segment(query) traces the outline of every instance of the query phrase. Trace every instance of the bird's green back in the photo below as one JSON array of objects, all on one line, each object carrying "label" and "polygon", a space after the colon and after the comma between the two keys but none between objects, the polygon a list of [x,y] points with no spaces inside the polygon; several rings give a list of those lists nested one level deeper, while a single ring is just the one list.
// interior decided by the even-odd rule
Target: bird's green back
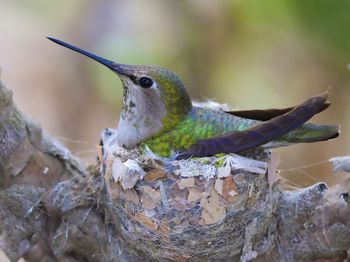
[{"label": "bird's green back", "polygon": [[[163,157],[169,157],[174,152],[188,149],[199,140],[206,139],[221,135],[225,133],[236,131],[242,131],[261,123],[261,121],[238,117],[227,113],[223,111],[217,111],[205,108],[193,107],[187,116],[185,117],[169,131],[161,132],[142,143],[141,147],[147,146],[156,154]],[[338,127],[331,125],[319,125],[310,123],[306,123],[283,136],[264,145],[262,147],[267,148],[271,148],[284,146],[297,143],[308,143],[327,140],[338,134]]]},{"label": "bird's green back", "polygon": [[178,151],[187,149],[201,139],[205,139],[233,131],[242,131],[260,122],[259,121],[241,118],[226,113],[222,111],[217,111],[204,108],[193,107],[189,114],[184,118],[172,129],[168,131],[162,132],[145,141],[142,146],[146,145],[155,153],[164,157],[169,157],[172,151]]}]

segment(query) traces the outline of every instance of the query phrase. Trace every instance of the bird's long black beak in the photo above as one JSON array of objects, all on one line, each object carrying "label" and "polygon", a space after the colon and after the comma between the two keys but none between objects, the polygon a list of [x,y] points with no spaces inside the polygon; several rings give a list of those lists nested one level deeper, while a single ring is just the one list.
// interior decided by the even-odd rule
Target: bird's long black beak
[{"label": "bird's long black beak", "polygon": [[47,38],[55,43],[67,48],[84,55],[102,64],[118,74],[125,75],[130,75],[130,69],[131,69],[129,65],[120,64],[101,57],[82,49],[57,39],[51,37],[47,37]]}]

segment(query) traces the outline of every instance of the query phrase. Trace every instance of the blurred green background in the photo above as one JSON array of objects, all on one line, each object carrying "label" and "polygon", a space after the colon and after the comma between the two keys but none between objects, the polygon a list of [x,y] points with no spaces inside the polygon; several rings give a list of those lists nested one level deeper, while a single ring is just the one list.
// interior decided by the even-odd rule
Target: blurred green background
[{"label": "blurred green background", "polygon": [[[58,1],[36,0],[0,0],[0,65],[2,69],[2,79],[14,92],[14,97],[20,109],[42,124],[49,133],[58,137],[78,155],[86,161],[94,161],[101,128],[116,126],[121,106],[122,89],[119,79],[108,70],[100,65],[50,42],[44,37],[53,36],[74,44],[110,59],[124,63],[155,64],[170,68],[182,77],[191,96],[197,100],[213,99],[240,109],[290,106],[302,102],[305,98],[323,92],[330,86],[330,99],[333,104],[329,110],[314,118],[314,122],[322,122],[342,125],[342,136],[336,140],[324,143],[301,145],[276,150],[280,155],[282,172],[286,185],[293,187],[303,186],[322,180],[331,183],[341,180],[342,176],[331,176],[331,166],[326,160],[330,157],[348,154],[350,130],[349,110],[350,78],[350,1],[308,0],[273,1],[243,0],[239,1],[187,0],[169,1],[159,0],[93,0]],[[310,164],[308,168],[292,170],[287,169]]]}]

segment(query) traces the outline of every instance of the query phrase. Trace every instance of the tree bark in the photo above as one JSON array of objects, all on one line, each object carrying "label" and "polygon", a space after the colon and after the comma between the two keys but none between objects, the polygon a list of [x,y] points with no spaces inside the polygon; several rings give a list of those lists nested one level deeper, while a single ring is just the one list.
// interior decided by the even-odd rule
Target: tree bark
[{"label": "tree bark", "polygon": [[256,161],[245,164],[246,158],[225,158],[223,163],[214,158],[174,161],[158,158],[150,152],[142,154],[136,149],[128,151],[117,146],[115,142],[115,131],[108,129],[102,133],[103,149],[99,156],[99,163],[94,166],[86,167],[63,146],[44,132],[41,128],[17,109],[13,102],[11,91],[0,82],[0,228],[1,232],[0,247],[13,262],[22,257],[28,261],[263,261],[301,261],[323,259],[345,259],[350,246],[350,210],[349,201],[350,181],[328,189],[323,182],[307,188],[286,192],[280,190],[277,183],[271,182],[275,175],[269,152],[257,150],[246,155]]}]

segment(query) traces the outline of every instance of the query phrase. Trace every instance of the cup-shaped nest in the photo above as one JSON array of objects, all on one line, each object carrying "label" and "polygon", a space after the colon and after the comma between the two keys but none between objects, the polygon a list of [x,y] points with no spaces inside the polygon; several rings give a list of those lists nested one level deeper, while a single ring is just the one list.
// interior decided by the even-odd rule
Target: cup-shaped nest
[{"label": "cup-shaped nest", "polygon": [[270,198],[267,174],[269,155],[269,151],[262,151],[250,152],[247,156],[230,155],[184,160],[172,160],[159,158],[150,152],[146,154],[142,154],[136,149],[129,151],[118,146],[110,140],[105,142],[101,165],[101,172],[104,177],[105,185],[105,197],[107,204],[109,217],[127,243],[134,245],[142,253],[149,258],[162,261],[171,260],[184,261],[188,259],[192,261],[214,260],[232,258],[240,255],[245,238],[245,233],[252,221],[258,221],[263,232],[270,218],[266,214],[267,205],[273,205]]}]

